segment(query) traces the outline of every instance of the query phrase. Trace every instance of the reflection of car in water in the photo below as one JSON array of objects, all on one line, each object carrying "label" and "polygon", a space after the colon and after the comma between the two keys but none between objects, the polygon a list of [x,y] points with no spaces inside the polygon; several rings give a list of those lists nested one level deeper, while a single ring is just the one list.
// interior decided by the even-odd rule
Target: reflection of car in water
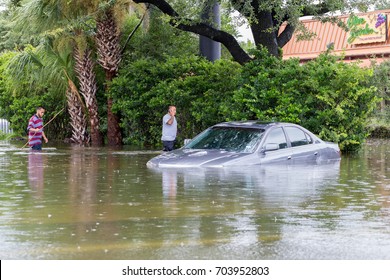
[{"label": "reflection of car in water", "polygon": [[[200,191],[211,200],[213,196],[219,197],[222,193],[225,197],[231,195],[234,201],[238,201],[240,197],[245,198],[246,204],[250,201],[261,201],[268,204],[275,204],[279,207],[285,205],[296,205],[304,201],[309,198],[312,199],[324,191],[327,187],[337,185],[339,181],[340,165],[340,161],[333,161],[314,164],[298,164],[292,165],[286,164],[251,166],[244,168],[239,167],[217,168],[185,168],[181,169],[165,168],[159,168],[151,169],[151,172],[160,173],[162,177],[162,184],[164,196],[172,198],[172,194],[176,196],[177,188],[181,188],[187,195],[192,196],[189,194],[195,192],[197,197]],[[165,182],[170,182],[169,186]]]},{"label": "reflection of car in water", "polygon": [[290,123],[286,123],[250,121],[244,121],[242,122],[228,122],[215,125],[207,129],[190,141],[182,148],[169,152],[165,153],[153,158],[147,163],[148,167],[218,167],[258,165],[268,163],[315,163],[340,159],[340,150],[337,144],[329,142],[325,142],[306,129],[298,125]]}]

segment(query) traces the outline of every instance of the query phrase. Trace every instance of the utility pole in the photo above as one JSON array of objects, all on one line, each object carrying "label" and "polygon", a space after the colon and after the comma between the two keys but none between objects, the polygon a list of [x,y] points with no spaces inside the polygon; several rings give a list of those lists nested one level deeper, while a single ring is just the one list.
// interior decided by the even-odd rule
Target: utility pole
[{"label": "utility pole", "polygon": [[[203,10],[201,16],[203,22],[219,29],[221,24],[220,10],[220,6],[217,0],[212,1],[207,1]],[[200,36],[199,43],[200,41],[200,54],[205,57],[212,62],[221,58],[221,44],[213,40],[203,36]]]}]

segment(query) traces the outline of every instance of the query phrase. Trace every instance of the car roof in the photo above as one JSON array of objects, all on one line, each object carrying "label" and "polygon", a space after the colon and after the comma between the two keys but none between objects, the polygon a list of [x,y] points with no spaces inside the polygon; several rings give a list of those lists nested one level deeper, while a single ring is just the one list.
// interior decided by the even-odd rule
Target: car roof
[{"label": "car roof", "polygon": [[250,128],[265,129],[271,126],[286,125],[286,124],[293,125],[295,124],[276,122],[267,122],[256,120],[250,120],[248,121],[233,121],[220,123],[213,126],[214,127],[243,127]]}]

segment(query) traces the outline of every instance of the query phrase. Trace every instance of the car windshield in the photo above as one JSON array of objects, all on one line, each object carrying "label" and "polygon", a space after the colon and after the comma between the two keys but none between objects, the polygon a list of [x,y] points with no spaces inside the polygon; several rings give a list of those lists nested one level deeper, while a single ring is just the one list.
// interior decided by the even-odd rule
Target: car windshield
[{"label": "car windshield", "polygon": [[228,151],[243,153],[250,153],[254,151],[258,143],[261,139],[264,133],[263,129],[246,128],[238,127],[214,127],[209,129],[208,129],[196,137],[189,143],[184,147],[190,149],[220,149]]}]

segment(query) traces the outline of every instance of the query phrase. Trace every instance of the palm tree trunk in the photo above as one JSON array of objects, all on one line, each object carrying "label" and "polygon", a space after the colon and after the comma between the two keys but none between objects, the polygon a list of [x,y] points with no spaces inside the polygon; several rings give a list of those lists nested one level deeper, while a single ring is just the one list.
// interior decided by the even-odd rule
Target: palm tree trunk
[{"label": "palm tree trunk", "polygon": [[91,50],[86,50],[82,55],[76,47],[74,54],[75,60],[76,62],[75,67],[75,71],[79,80],[80,84],[80,92],[84,98],[86,106],[88,110],[90,123],[90,129],[91,141],[93,146],[103,146],[103,139],[102,135],[100,131],[100,125],[98,113],[98,105],[96,95],[97,88],[96,83],[96,79],[95,74],[93,70],[94,63],[91,57]]},{"label": "palm tree trunk", "polygon": [[71,138],[71,142],[82,145],[85,144],[89,144],[90,140],[87,129],[87,121],[86,116],[84,110],[84,106],[80,97],[77,89],[73,82],[68,78],[68,84],[69,86],[66,93],[67,99],[68,108],[68,112],[71,118],[72,134]]},{"label": "palm tree trunk", "polygon": [[[117,75],[119,64],[121,60],[121,51],[119,39],[119,34],[113,11],[112,9],[108,9],[98,18],[97,25],[97,33],[96,38],[98,57],[98,62],[103,68],[106,74],[106,85],[113,79]],[[107,130],[108,145],[113,146],[117,146],[122,145],[122,136],[120,126],[120,117],[113,112],[112,108],[114,101],[110,96],[107,101],[107,112],[108,132]],[[109,90],[108,85],[106,88],[107,93]]]}]

